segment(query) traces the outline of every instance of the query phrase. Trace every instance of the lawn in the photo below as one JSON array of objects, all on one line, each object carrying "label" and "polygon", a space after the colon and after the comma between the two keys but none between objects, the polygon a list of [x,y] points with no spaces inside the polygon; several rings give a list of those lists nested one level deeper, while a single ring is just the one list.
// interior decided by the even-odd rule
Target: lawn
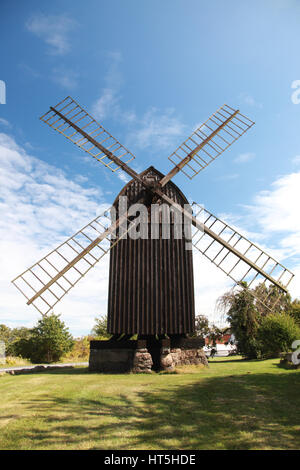
[{"label": "lawn", "polygon": [[239,359],[217,358],[210,361],[210,368],[197,370],[192,367],[177,374],[125,375],[96,374],[80,368],[61,371],[57,370],[32,374],[0,377],[0,427],[0,449],[148,449],[163,450],[174,449],[186,450],[205,449],[300,449],[300,370],[287,370],[279,367],[279,360],[247,361]]}]

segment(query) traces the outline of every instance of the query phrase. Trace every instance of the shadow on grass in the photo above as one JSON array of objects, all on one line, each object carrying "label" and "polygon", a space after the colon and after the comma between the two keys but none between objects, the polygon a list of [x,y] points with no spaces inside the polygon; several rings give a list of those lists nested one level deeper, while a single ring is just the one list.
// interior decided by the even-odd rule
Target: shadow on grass
[{"label": "shadow on grass", "polygon": [[44,371],[39,372],[42,374],[46,374],[57,375],[55,374],[62,375],[79,375],[86,374],[90,373],[88,367],[73,367],[75,368],[55,369],[51,369]]},{"label": "shadow on grass", "polygon": [[208,362],[215,363],[231,363],[246,362],[244,361],[249,362],[249,359],[243,358],[239,358],[224,360],[219,360],[219,358],[209,358],[208,356]]},{"label": "shadow on grass", "polygon": [[[151,391],[145,390],[146,383],[136,383],[134,392],[119,391],[110,396],[106,394],[100,382],[99,389],[85,390],[83,395],[74,395],[67,397],[54,396],[24,399],[23,405],[38,417],[39,423],[27,428],[12,430],[16,449],[20,440],[21,446],[27,441],[35,448],[54,448],[121,449],[182,449],[298,449],[300,445],[299,425],[300,421],[300,401],[299,396],[300,374],[292,371],[285,374],[247,374],[222,377],[209,377],[190,384],[180,385],[168,380],[163,388],[153,385]],[[74,374],[87,373],[83,369],[73,369],[69,372]],[[49,373],[63,374],[67,372],[55,370]]]}]

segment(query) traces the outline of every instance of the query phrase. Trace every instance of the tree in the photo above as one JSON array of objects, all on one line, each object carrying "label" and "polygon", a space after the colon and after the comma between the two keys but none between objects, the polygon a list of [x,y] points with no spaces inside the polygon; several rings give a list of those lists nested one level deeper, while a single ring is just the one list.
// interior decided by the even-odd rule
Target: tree
[{"label": "tree", "polygon": [[263,318],[260,326],[258,330],[258,339],[261,345],[262,357],[278,357],[281,352],[287,352],[291,349],[292,343],[296,340],[300,340],[300,328],[292,317],[285,313],[270,314]]},{"label": "tree", "polygon": [[99,318],[95,318],[95,322],[96,322],[92,330],[92,334],[94,334],[99,337],[105,338],[109,338],[111,336],[107,331],[107,316],[100,316]]},{"label": "tree", "polygon": [[[300,325],[300,300],[295,299],[292,303],[290,293],[283,294],[277,287],[272,285],[268,287],[263,283],[258,285],[252,290],[246,289],[228,292],[218,299],[218,306],[227,311],[227,318],[230,323],[232,332],[235,336],[237,343],[238,352],[248,358],[267,357],[271,356],[276,357],[278,353],[291,349],[292,339],[296,334],[300,340],[300,335],[297,323]],[[255,299],[253,295],[264,301],[265,305]],[[274,315],[270,309],[274,304],[276,309]],[[243,283],[244,287],[248,287],[246,283]]]},{"label": "tree", "polygon": [[0,324],[0,340],[4,342],[6,347],[8,345],[11,334],[11,329],[7,326],[3,324]]},{"label": "tree", "polygon": [[291,301],[291,297],[289,293],[282,293],[278,287],[272,284],[268,287],[263,283],[259,283],[254,289],[250,290],[256,297],[262,301],[262,302],[255,300],[255,305],[257,309],[262,317],[268,315],[273,308],[276,307],[276,312],[279,313],[286,312],[290,309]]},{"label": "tree", "polygon": [[14,356],[15,355],[19,355],[15,347],[17,343],[20,339],[28,339],[31,335],[31,329],[24,327],[18,327],[12,329],[3,324],[0,327],[0,341],[4,341],[5,345],[6,355]]},{"label": "tree", "polygon": [[239,353],[248,358],[257,358],[260,353],[259,343],[257,339],[257,334],[260,322],[261,314],[256,307],[253,295],[246,289],[240,289],[242,290],[235,291],[231,290],[218,299],[218,306],[226,311],[227,311],[227,319],[230,324],[232,333],[233,333],[237,342],[237,349]]},{"label": "tree", "polygon": [[22,327],[12,328],[8,344],[6,350],[7,354],[13,356],[19,356],[18,352],[16,348],[17,343],[22,339],[26,340],[30,338],[32,334],[32,330],[30,328],[24,327]]},{"label": "tree", "polygon": [[200,337],[204,338],[202,339],[208,338],[210,344],[214,347],[216,347],[216,342],[221,339],[224,333],[224,331],[228,329],[229,328],[222,329],[218,328],[215,324],[210,325],[209,322],[208,318],[204,315],[199,314],[195,318],[195,336]]},{"label": "tree", "polygon": [[204,338],[208,335],[209,331],[210,331],[209,322],[208,318],[204,315],[203,315],[200,314],[195,317],[195,330],[196,336],[198,336]]},{"label": "tree", "polygon": [[82,336],[84,337],[76,338],[74,341],[74,345],[70,351],[66,354],[64,355],[64,359],[71,362],[80,360],[81,361],[88,361],[89,357],[90,349],[90,341],[94,339],[94,337],[92,336]]},{"label": "tree", "polygon": [[299,299],[295,299],[290,305],[287,311],[288,314],[294,319],[296,323],[300,326],[300,301]]},{"label": "tree", "polygon": [[23,338],[16,342],[15,347],[17,352],[22,356],[28,358],[34,362],[46,362],[48,363],[57,361],[66,353],[72,349],[74,342],[72,337],[65,325],[60,319],[60,315],[51,314],[43,316],[43,318],[39,320],[37,326],[32,329],[30,338]]},{"label": "tree", "polygon": [[[209,340],[213,347],[216,347],[217,341],[221,339],[224,333],[224,329],[221,329],[214,324],[210,327],[208,336]],[[225,330],[227,329],[226,327]]]}]

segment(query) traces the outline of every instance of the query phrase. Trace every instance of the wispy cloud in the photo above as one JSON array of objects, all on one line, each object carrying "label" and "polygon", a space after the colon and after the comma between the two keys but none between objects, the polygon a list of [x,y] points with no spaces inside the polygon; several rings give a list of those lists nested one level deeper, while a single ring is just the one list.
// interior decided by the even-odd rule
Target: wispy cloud
[{"label": "wispy cloud", "polygon": [[298,202],[300,198],[300,172],[295,172],[281,177],[273,182],[270,189],[262,191],[255,195],[252,204],[242,206],[244,213],[239,213],[235,223],[246,228],[251,234],[251,239],[261,241],[261,245],[264,250],[272,255],[277,259],[287,265],[293,272],[298,274],[291,285],[291,291],[293,296],[299,296],[300,286],[300,224]]},{"label": "wispy cloud", "polygon": [[254,159],[255,157],[255,153],[251,152],[247,152],[249,153],[243,153],[237,156],[234,160],[235,163],[244,163],[249,162],[249,161]]},{"label": "wispy cloud", "polygon": [[291,161],[292,163],[293,164],[297,166],[300,165],[300,155],[296,155],[298,156],[293,157]]},{"label": "wispy cloud", "polygon": [[96,119],[103,120],[108,116],[112,117],[116,116],[119,112],[119,98],[116,90],[110,88],[106,88],[101,91],[101,96],[97,99],[92,108],[92,113]]},{"label": "wispy cloud", "polygon": [[[38,319],[38,314],[33,307],[28,307],[22,297],[10,283],[11,279],[31,265],[103,211],[108,205],[101,190],[94,187],[84,187],[82,178],[78,177],[71,179],[61,170],[30,155],[9,136],[2,133],[0,139],[0,261],[1,265],[0,280],[0,308],[1,314],[0,323],[32,325]],[[87,332],[91,329],[94,317],[106,311],[106,291],[101,298],[102,287],[107,281],[108,272],[105,259],[100,269],[95,267],[96,273],[91,273],[87,281],[82,280],[75,292],[58,305],[57,313],[63,312],[65,320],[75,334]],[[84,319],[81,313],[85,310]]]},{"label": "wispy cloud", "polygon": [[149,107],[143,114],[138,113],[133,109],[125,109],[122,106],[121,86],[123,82],[120,66],[122,62],[122,58],[121,54],[117,52],[107,54],[109,64],[105,79],[106,86],[102,89],[99,97],[92,106],[92,113],[97,119],[102,120],[108,118],[116,120],[120,122],[126,126],[127,132],[126,142],[130,145],[134,145],[137,149],[153,148],[154,150],[167,148],[178,143],[178,139],[184,137],[187,131],[186,127],[178,116],[173,108],[160,109],[155,107]]},{"label": "wispy cloud", "polygon": [[63,67],[58,67],[60,68],[54,68],[52,72],[52,80],[64,88],[71,90],[75,89],[78,85],[79,74],[78,73],[71,70],[69,70]]},{"label": "wispy cloud", "polygon": [[120,180],[127,184],[130,180],[130,179],[126,173],[120,169],[120,170],[117,171],[116,174]]},{"label": "wispy cloud", "polygon": [[[262,228],[269,233],[292,232],[300,233],[299,205],[300,195],[300,172],[296,172],[278,178],[272,185],[270,190],[262,191],[255,197],[253,206],[247,206],[255,215],[256,223],[259,223]],[[297,250],[300,254],[300,245]]]},{"label": "wispy cloud", "polygon": [[179,138],[183,138],[187,131],[186,127],[175,113],[174,109],[165,109],[163,110],[153,107],[146,111],[141,118],[136,120],[134,127],[128,135],[128,140],[134,142],[136,147],[143,149],[151,147],[155,150],[168,148],[177,143]]},{"label": "wispy cloud", "polygon": [[246,92],[242,92],[239,96],[239,100],[243,102],[245,104],[252,107],[261,108],[259,109],[263,108],[263,107],[262,103],[258,102],[253,96]]},{"label": "wispy cloud", "polygon": [[214,178],[215,181],[228,181],[237,179],[239,176],[239,174],[235,173],[228,173],[230,174],[225,174]]},{"label": "wispy cloud", "polygon": [[25,25],[27,30],[43,40],[48,46],[48,53],[55,55],[63,55],[70,51],[69,33],[74,29],[77,24],[74,20],[66,15],[47,15],[40,13],[34,15],[28,19]]},{"label": "wispy cloud", "polygon": [[0,125],[5,127],[10,128],[11,126],[10,122],[7,120],[3,118],[0,118]]},{"label": "wispy cloud", "polygon": [[24,72],[31,77],[37,79],[35,78],[39,78],[42,76],[40,72],[37,71],[27,64],[23,62],[22,61],[19,65],[19,68]]},{"label": "wispy cloud", "polygon": [[105,75],[104,79],[106,86],[102,89],[99,97],[95,102],[92,108],[92,112],[94,116],[98,119],[102,120],[109,116],[111,118],[118,118],[121,116],[120,105],[120,94],[119,94],[122,81],[120,69],[120,64],[122,60],[122,55],[118,52],[109,52],[105,55],[109,62],[108,68]]}]

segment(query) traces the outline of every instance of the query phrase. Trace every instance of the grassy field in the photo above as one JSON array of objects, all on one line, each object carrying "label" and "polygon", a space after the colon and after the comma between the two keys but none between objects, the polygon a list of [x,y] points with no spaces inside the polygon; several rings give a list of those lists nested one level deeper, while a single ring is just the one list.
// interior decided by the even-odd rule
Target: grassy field
[{"label": "grassy field", "polygon": [[300,370],[286,370],[279,367],[279,360],[255,361],[245,361],[238,358],[217,358],[211,360],[209,369],[186,369],[177,374],[125,375],[92,374],[79,368],[62,371],[57,370],[24,375],[0,377],[0,427],[0,449],[153,449],[157,450],[180,449],[300,449]]}]

